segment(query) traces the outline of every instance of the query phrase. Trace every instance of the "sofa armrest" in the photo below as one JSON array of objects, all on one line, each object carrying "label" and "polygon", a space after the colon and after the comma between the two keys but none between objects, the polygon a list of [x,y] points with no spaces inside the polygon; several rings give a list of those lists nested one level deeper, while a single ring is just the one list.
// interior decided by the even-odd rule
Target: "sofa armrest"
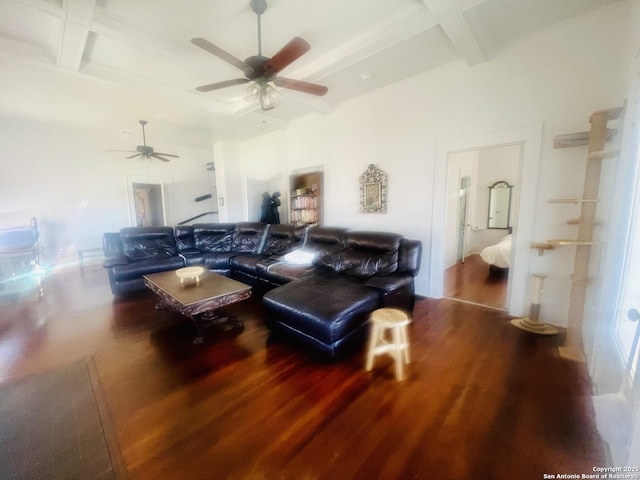
[{"label": "sofa armrest", "polygon": [[106,268],[108,268],[120,265],[127,265],[132,262],[131,261],[127,256],[123,255],[115,255],[109,257],[104,261],[103,266]]},{"label": "sofa armrest", "polygon": [[363,283],[367,286],[372,287],[387,293],[395,291],[411,285],[413,281],[413,276],[405,273],[395,273],[397,274],[385,275],[378,275],[371,277]]}]

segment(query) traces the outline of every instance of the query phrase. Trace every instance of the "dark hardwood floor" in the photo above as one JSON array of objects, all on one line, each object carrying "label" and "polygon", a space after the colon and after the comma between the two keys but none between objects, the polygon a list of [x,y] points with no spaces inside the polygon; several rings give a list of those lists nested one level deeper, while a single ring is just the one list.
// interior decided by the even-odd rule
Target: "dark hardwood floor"
[{"label": "dark hardwood floor", "polygon": [[372,372],[364,371],[364,349],[336,363],[327,362],[285,340],[272,339],[264,326],[260,299],[253,299],[227,308],[246,324],[243,332],[208,331],[203,345],[192,345],[193,327],[178,315],[154,309],[155,297],[149,293],[130,299],[114,299],[108,289],[105,271],[97,267],[87,269],[83,280],[75,268],[57,272],[47,280],[45,301],[17,306],[2,306],[0,319],[0,382],[47,370],[83,358],[89,359],[94,380],[101,393],[103,427],[122,476],[132,479],[510,479],[542,479],[544,474],[582,474],[607,463],[603,444],[596,431],[590,400],[590,384],[585,365],[561,359],[556,348],[563,336],[538,337],[512,327],[505,313],[445,299],[418,301],[410,329],[411,359],[405,382],[395,382],[391,361],[379,358]]},{"label": "dark hardwood floor", "polygon": [[504,309],[506,305],[506,300],[508,277],[499,275],[489,275],[489,265],[484,262],[477,253],[466,257],[464,263],[458,262],[445,270],[444,296],[487,306]]}]

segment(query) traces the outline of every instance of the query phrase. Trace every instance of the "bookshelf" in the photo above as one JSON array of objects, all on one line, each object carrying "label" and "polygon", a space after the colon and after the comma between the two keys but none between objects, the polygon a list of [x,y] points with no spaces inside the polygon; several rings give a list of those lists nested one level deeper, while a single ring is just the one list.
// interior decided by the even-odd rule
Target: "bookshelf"
[{"label": "bookshelf", "polygon": [[290,223],[297,226],[314,226],[322,224],[322,184],[323,176],[322,172],[308,172],[290,176]]}]

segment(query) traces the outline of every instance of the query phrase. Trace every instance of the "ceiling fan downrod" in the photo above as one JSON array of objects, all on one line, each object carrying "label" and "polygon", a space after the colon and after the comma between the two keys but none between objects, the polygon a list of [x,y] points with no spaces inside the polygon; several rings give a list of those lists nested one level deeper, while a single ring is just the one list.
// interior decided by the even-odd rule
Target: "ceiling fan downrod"
[{"label": "ceiling fan downrod", "polygon": [[142,126],[143,140],[143,145],[146,146],[145,126],[148,122],[146,120],[139,120],[139,124]]},{"label": "ceiling fan downrod", "polygon": [[266,0],[251,0],[250,6],[253,11],[257,16],[258,43],[258,55],[262,57],[261,29],[261,15],[266,11],[267,7]]}]

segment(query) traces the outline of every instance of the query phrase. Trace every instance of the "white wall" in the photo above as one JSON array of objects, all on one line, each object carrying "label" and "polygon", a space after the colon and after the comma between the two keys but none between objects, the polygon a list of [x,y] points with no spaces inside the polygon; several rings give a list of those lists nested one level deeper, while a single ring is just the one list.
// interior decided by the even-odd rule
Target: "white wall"
[{"label": "white wall", "polygon": [[[423,242],[424,252],[421,271],[417,280],[417,292],[429,293],[429,254],[432,240],[434,199],[432,195],[437,144],[442,140],[541,122],[545,125],[535,211],[529,212],[535,218],[532,238],[525,241],[542,241],[573,233],[564,221],[573,214],[552,210],[545,199],[578,194],[582,188],[585,151],[552,150],[553,135],[587,130],[589,115],[595,110],[622,105],[626,90],[626,72],[630,61],[627,43],[629,32],[629,5],[623,3],[580,18],[532,37],[497,54],[487,62],[471,68],[462,63],[452,64],[433,73],[420,75],[355,99],[338,107],[334,113],[325,117],[311,116],[293,123],[286,131],[286,142],[271,142],[273,151],[287,159],[289,169],[321,164],[324,168],[325,224],[352,228],[395,231]],[[532,251],[530,269],[548,274],[540,320],[559,325],[565,324],[573,252],[557,250],[540,258]],[[388,174],[388,214],[358,214],[358,178],[371,162]]]},{"label": "white wall", "polygon": [[221,221],[236,222],[248,220],[248,212],[246,184],[246,179],[266,180],[269,193],[280,191],[282,204],[280,215],[282,224],[288,222],[289,182],[285,159],[285,134],[281,130],[247,141],[239,143],[225,141],[216,143],[214,148],[218,178],[218,195],[225,197],[225,205],[220,208]]},{"label": "white wall", "polygon": [[102,234],[131,225],[125,177],[130,176],[155,181],[160,178],[167,182],[167,221],[171,225],[203,212],[215,209],[214,199],[196,203],[194,198],[209,192],[209,174],[204,165],[212,160],[210,151],[202,149],[163,144],[156,138],[148,142],[158,151],[176,154],[181,157],[168,163],[156,161],[145,162],[137,159],[125,159],[126,153],[106,152],[105,149],[134,149],[141,141],[137,134],[124,136],[117,132],[100,132],[68,126],[60,126],[11,118],[0,118],[0,162],[2,174],[0,181],[0,228],[26,224],[33,215],[39,220],[45,260],[59,264],[75,259],[77,249],[100,247]]},{"label": "white wall", "polygon": [[244,178],[253,178],[267,181],[267,190],[271,195],[278,190],[281,194],[280,200],[282,204],[279,210],[281,223],[288,223],[289,187],[288,173],[285,168],[283,152],[286,139],[284,132],[278,131],[240,144],[240,157],[242,161]]}]

